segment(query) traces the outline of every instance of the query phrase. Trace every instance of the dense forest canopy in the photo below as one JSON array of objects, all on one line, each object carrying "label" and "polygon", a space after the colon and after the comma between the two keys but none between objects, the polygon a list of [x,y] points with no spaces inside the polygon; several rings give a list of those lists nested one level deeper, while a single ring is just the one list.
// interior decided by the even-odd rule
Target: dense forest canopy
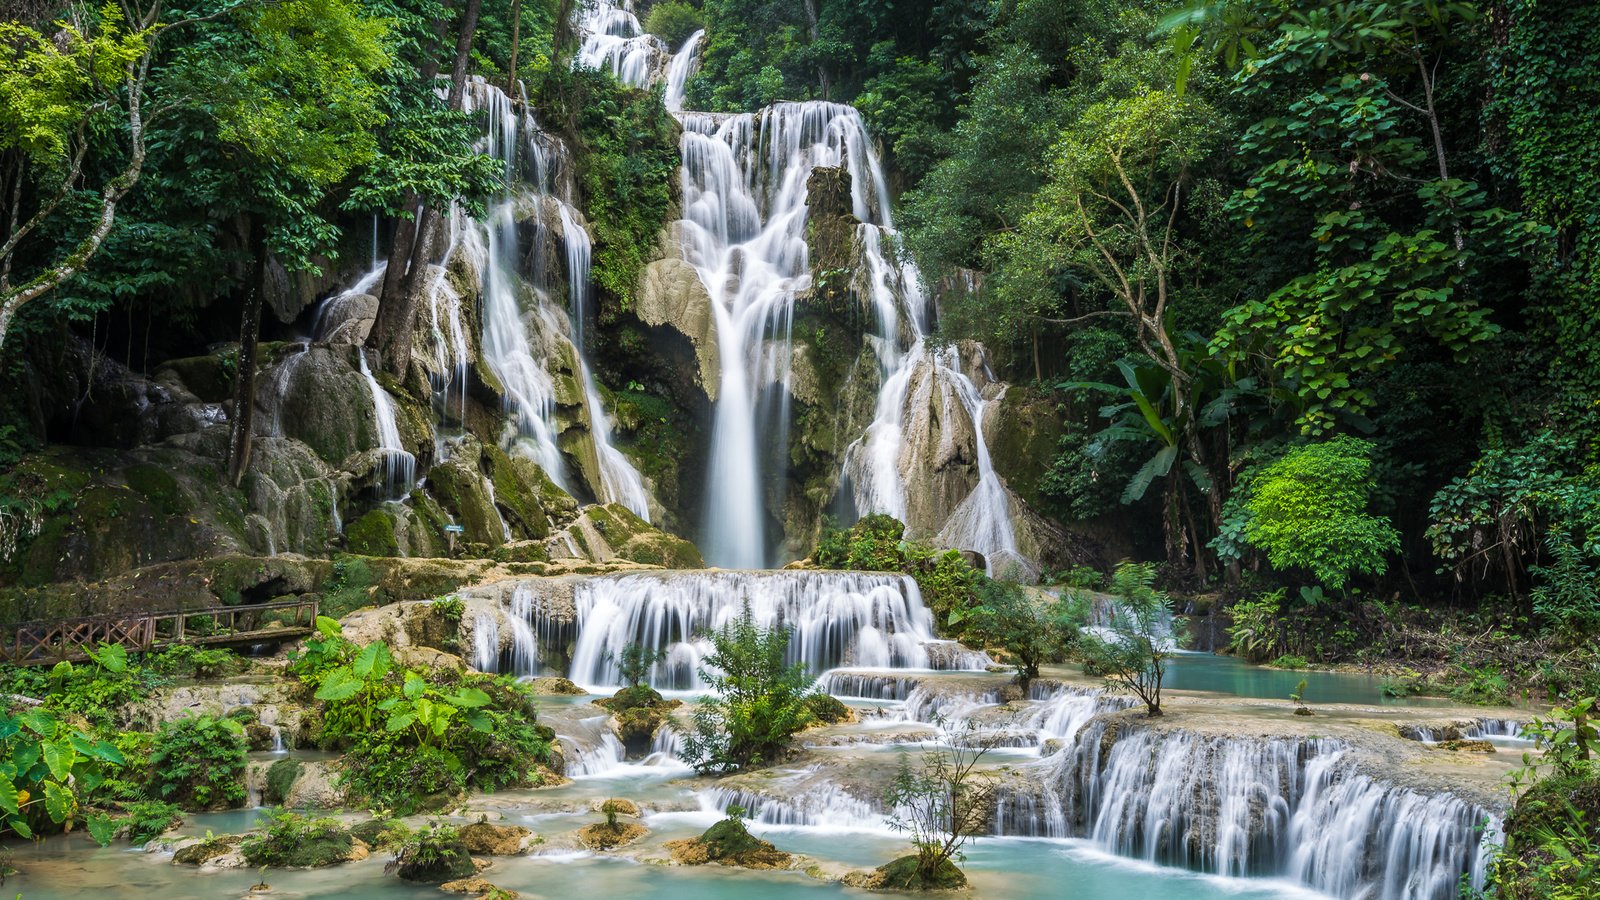
[{"label": "dense forest canopy", "polygon": [[[1250,579],[1375,590],[1431,601],[1455,598],[1579,627],[1594,622],[1597,585],[1593,205],[1595,11],[1582,4],[1405,2],[1169,4],[996,0],[661,0],[642,11],[646,24],[675,42],[704,27],[703,62],[686,91],[695,108],[748,111],[780,99],[822,98],[858,105],[890,159],[906,246],[930,282],[964,270],[981,274],[942,307],[941,336],[984,340],[1009,378],[1056,390],[1065,433],[1036,490],[1052,514],[1073,521],[1107,516],[1159,534],[1170,577],[1233,586]],[[571,2],[167,2],[95,5],[34,3],[4,27],[4,314],[7,366],[63,323],[116,330],[131,359],[232,336],[265,271],[325,273],[341,268],[372,214],[401,223],[391,260],[422,254],[422,235],[450,202],[479,203],[495,186],[453,90],[433,88],[433,78],[518,79],[605,157],[587,175],[607,298],[626,305],[646,238],[666,213],[675,162],[636,154],[651,113],[608,106],[558,59],[572,51]],[[1367,502],[1348,513],[1393,522],[1393,538],[1305,566],[1259,524],[1261,497],[1300,455],[1337,453],[1368,459]],[[405,353],[386,305],[373,339],[400,373]],[[8,416],[6,445],[23,450],[42,439],[22,416]],[[1302,511],[1345,508],[1314,485],[1303,485]]]}]

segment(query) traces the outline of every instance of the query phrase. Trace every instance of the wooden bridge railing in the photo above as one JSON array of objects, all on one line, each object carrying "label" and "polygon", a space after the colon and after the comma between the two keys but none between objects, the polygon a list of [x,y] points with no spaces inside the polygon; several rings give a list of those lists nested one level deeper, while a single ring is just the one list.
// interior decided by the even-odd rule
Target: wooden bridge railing
[{"label": "wooden bridge railing", "polygon": [[316,599],[247,605],[196,608],[158,612],[118,614],[19,623],[0,631],[0,661],[23,665],[44,664],[88,658],[87,650],[96,648],[102,643],[119,644],[131,651],[147,651],[159,645],[177,643],[208,644],[246,643],[258,639],[294,637],[312,631],[319,607]]}]

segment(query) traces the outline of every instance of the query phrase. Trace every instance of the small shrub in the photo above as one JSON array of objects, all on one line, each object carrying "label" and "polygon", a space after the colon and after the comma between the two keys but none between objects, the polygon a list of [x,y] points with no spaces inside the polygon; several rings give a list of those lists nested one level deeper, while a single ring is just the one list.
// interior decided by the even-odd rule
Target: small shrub
[{"label": "small shrub", "polygon": [[715,652],[705,657],[699,674],[717,694],[703,698],[693,714],[693,728],[685,738],[684,760],[703,772],[724,772],[772,761],[784,751],[792,735],[813,721],[806,699],[813,680],[799,667],[786,666],[784,660],[790,634],[784,629],[767,630],[757,625],[747,603],[742,615],[711,636]]},{"label": "small shrub", "polygon": [[123,805],[125,817],[118,823],[132,845],[142,845],[183,823],[181,812],[177,805],[161,801],[139,801]]},{"label": "small shrub", "polygon": [[185,717],[165,723],[157,734],[150,758],[151,774],[150,783],[158,798],[189,810],[225,809],[240,806],[246,798],[243,779],[246,762],[246,746],[243,727],[236,721],[201,715]]},{"label": "small shrub", "polygon": [[453,827],[437,823],[432,824],[411,834],[400,846],[395,855],[399,877],[404,880],[422,883],[437,884],[473,876],[476,870],[469,852],[460,841],[458,831]]},{"label": "small shrub", "polygon": [[457,597],[449,596],[432,601],[431,609],[445,620],[452,623],[460,623],[465,611],[465,603]]},{"label": "small shrub", "polygon": [[244,659],[231,651],[220,648],[204,648],[188,644],[177,644],[146,658],[145,663],[149,668],[164,675],[204,679],[215,678],[237,673],[244,670],[248,664]]},{"label": "small shrub", "polygon": [[1169,660],[1175,653],[1176,634],[1163,634],[1162,629],[1169,616],[1168,597],[1153,587],[1156,568],[1150,564],[1122,564],[1114,573],[1110,590],[1118,602],[1109,622],[1094,630],[1086,628],[1094,619],[1092,600],[1082,596],[1075,597],[1069,605],[1069,615],[1080,627],[1077,649],[1086,671],[1104,675],[1112,684],[1130,690],[1145,703],[1148,716],[1161,716],[1162,680]]},{"label": "small shrub", "polygon": [[1272,667],[1289,670],[1298,670],[1308,668],[1310,664],[1307,660],[1299,656],[1285,654],[1275,659],[1268,664]]},{"label": "small shrub", "polygon": [[314,868],[336,864],[348,860],[354,846],[354,837],[338,821],[331,818],[309,818],[279,808],[266,812],[261,833],[244,841],[240,847],[249,865],[282,868]]},{"label": "small shrub", "polygon": [[1070,644],[1070,628],[1064,607],[1030,597],[1020,586],[983,578],[978,589],[979,604],[968,615],[967,634],[984,646],[1004,650],[1015,668],[1017,682],[1025,688],[1031,680],[1039,676],[1039,665],[1064,659]]}]

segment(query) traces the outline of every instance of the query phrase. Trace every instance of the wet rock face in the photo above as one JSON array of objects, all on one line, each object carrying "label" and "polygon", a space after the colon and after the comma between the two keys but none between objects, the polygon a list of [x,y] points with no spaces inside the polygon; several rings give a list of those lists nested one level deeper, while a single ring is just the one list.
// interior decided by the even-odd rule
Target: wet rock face
[{"label": "wet rock face", "polygon": [[358,348],[337,348],[314,345],[302,350],[290,348],[257,377],[257,400],[259,431],[300,440],[331,466],[340,466],[350,455],[378,445],[372,394],[352,355]]}]

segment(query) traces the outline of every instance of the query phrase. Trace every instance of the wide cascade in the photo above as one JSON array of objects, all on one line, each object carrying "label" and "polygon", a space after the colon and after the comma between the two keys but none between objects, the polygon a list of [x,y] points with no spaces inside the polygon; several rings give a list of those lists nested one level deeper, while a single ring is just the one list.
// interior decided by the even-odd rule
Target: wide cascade
[{"label": "wide cascade", "polygon": [[[575,582],[518,584],[509,596],[503,616],[484,616],[474,623],[475,657],[493,670],[532,675],[546,670],[549,650],[571,648],[567,675],[579,684],[602,692],[622,685],[618,661],[624,648],[636,643],[666,654],[651,672],[649,682],[660,690],[701,688],[701,660],[712,649],[707,635],[738,617],[747,606],[759,626],[789,628],[788,661],[817,674],[836,667],[983,670],[989,657],[936,637],[932,617],[914,580],[902,575],[843,572],[756,572],[724,571],[647,573],[589,578]],[[508,637],[501,639],[502,621]]]}]

